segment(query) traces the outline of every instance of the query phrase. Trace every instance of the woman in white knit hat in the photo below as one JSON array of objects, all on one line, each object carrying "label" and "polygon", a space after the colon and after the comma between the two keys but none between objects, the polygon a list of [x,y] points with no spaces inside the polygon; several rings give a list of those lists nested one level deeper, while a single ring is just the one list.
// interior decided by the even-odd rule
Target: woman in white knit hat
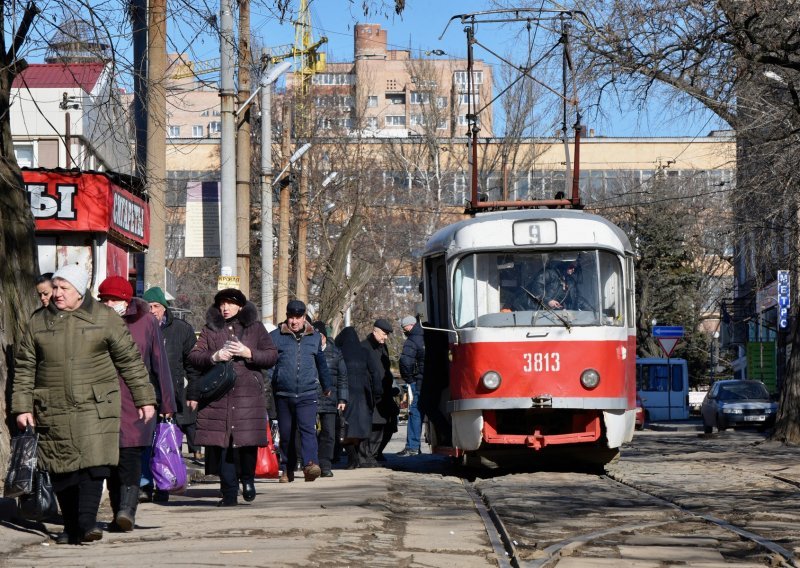
[{"label": "woman in white knit hat", "polygon": [[11,411],[19,428],[36,427],[39,433],[38,466],[49,471],[64,521],[64,531],[56,539],[57,544],[78,544],[102,539],[102,532],[96,522],[104,480],[118,460],[121,403],[117,369],[124,379],[132,394],[142,420],[150,421],[155,413],[155,393],[140,354],[123,320],[111,309],[102,305],[86,293],[89,280],[88,273],[77,265],[66,265],[53,274],[53,295],[50,304],[34,313],[16,352]]}]

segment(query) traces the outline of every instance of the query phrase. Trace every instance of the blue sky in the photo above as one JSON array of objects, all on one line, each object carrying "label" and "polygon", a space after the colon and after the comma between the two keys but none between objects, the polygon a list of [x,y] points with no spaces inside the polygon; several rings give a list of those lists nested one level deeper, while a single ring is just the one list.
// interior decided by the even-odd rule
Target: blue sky
[{"label": "blue sky", "polygon": [[[443,50],[449,57],[466,58],[466,42],[462,24],[456,20],[449,27],[443,38],[439,39],[452,16],[493,8],[484,0],[407,0],[403,15],[376,16],[364,17],[361,8],[362,0],[309,0],[315,39],[325,34],[328,39],[327,55],[330,61],[352,61],[353,43],[353,28],[356,23],[378,23],[388,30],[389,49],[409,49],[422,52],[437,49]],[[709,113],[702,112],[693,114],[680,111],[668,111],[665,92],[645,108],[623,101],[622,105],[609,105],[603,108],[604,117],[589,115],[583,121],[599,135],[616,136],[705,136],[712,130],[725,127]],[[252,15],[253,42],[260,40],[265,46],[275,46],[294,42],[294,30],[290,22],[279,23],[272,13],[254,7]],[[518,54],[516,62],[523,60],[527,52],[518,45],[524,45],[525,32],[520,37],[513,34],[521,30],[523,24],[516,24],[514,29],[485,24],[478,27],[477,36],[479,40],[501,55]],[[498,61],[485,51],[476,48],[476,56],[499,66]]]}]

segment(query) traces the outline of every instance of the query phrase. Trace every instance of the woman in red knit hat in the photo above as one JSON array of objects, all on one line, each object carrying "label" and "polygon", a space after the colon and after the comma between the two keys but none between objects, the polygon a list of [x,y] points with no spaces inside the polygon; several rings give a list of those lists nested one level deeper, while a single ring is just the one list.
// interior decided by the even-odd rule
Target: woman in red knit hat
[{"label": "woman in red knit hat", "polygon": [[[141,354],[156,392],[159,415],[171,416],[176,410],[172,382],[162,335],[157,322],[150,314],[149,303],[139,298],[134,298],[131,284],[124,277],[112,276],[105,279],[99,286],[98,293],[101,302],[113,310],[123,318]],[[139,488],[142,475],[142,457],[152,444],[156,421],[145,423],[139,419],[131,394],[124,382],[120,380],[122,407],[120,430],[120,458],[109,479],[109,495],[114,516],[109,530],[128,531],[133,530],[139,498]]]}]

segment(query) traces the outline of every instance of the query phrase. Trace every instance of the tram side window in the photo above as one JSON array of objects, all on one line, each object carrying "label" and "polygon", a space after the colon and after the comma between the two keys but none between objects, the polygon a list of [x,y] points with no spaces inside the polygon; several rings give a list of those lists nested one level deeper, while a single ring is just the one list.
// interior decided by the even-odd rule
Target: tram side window
[{"label": "tram side window", "polygon": [[453,290],[454,318],[456,327],[464,327],[474,325],[476,317],[475,290],[476,289],[474,263],[475,264],[474,256],[470,255],[461,260],[456,269]]},{"label": "tram side window", "polygon": [[601,294],[603,305],[602,317],[604,325],[617,326],[624,326],[624,302],[623,297],[622,274],[619,261],[617,257],[602,251],[599,255],[599,266],[601,290]]},{"label": "tram side window", "polygon": [[425,299],[427,310],[428,323],[434,327],[448,328],[447,309],[447,296],[446,273],[444,256],[426,259],[427,294]]}]

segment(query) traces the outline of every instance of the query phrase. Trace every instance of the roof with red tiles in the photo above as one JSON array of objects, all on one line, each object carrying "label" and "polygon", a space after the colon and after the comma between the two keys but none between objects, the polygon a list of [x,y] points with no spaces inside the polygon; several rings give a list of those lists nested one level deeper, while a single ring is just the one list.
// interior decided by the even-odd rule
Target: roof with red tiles
[{"label": "roof with red tiles", "polygon": [[12,88],[72,88],[79,87],[89,94],[97,83],[105,67],[104,63],[74,63],[70,64],[56,63],[54,64],[31,64],[21,73],[14,78]]}]

